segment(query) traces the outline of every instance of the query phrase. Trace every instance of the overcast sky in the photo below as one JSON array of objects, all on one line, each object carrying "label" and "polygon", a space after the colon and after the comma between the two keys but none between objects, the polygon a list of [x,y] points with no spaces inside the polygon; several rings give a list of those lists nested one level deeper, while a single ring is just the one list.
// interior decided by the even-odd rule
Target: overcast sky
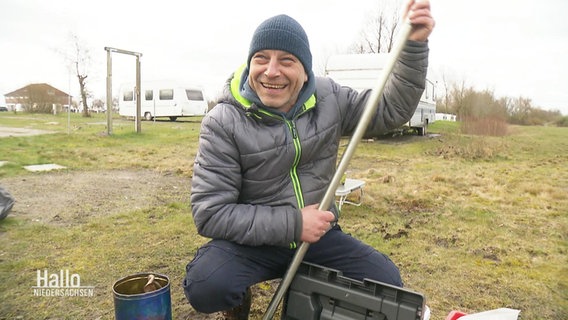
[{"label": "overcast sky", "polygon": [[[314,57],[314,72],[321,73],[328,55],[344,51],[356,40],[370,15],[378,15],[380,0],[289,0],[285,1],[231,0],[184,1],[170,0],[153,1],[107,0],[1,0],[0,8],[0,94],[5,94],[31,83],[47,83],[76,97],[78,93],[77,81],[64,56],[72,47],[71,34],[76,35],[84,48],[89,49],[91,60],[88,71],[88,86],[97,98],[106,99],[106,46],[142,53],[142,79],[172,79],[202,85],[209,96],[215,96],[230,73],[246,59],[250,38],[256,26],[266,18],[281,13],[290,14],[306,28]],[[565,16],[568,11],[568,0],[475,0],[431,0],[432,10],[437,25],[430,39],[430,63],[429,78],[441,81],[441,74],[454,81],[463,82],[479,90],[490,89],[498,97],[529,97],[535,106],[568,114],[568,20]],[[113,88],[115,96],[119,85],[135,78],[135,57],[113,54]],[[401,7],[405,0],[385,0],[394,7]]]}]

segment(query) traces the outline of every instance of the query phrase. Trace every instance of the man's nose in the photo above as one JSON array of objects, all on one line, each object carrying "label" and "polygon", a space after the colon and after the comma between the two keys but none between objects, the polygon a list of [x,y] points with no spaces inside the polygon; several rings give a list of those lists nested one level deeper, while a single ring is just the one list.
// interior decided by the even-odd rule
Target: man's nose
[{"label": "man's nose", "polygon": [[267,77],[274,77],[279,75],[280,73],[280,69],[279,71],[280,66],[277,58],[275,57],[271,57],[269,62],[264,73]]}]

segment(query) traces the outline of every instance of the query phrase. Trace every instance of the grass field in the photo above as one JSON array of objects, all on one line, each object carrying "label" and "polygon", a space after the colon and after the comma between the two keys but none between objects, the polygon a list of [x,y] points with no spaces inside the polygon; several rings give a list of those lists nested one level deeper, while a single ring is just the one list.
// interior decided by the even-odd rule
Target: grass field
[{"label": "grass field", "polygon": [[[361,142],[348,170],[348,176],[366,181],[363,205],[359,207],[345,205],[340,222],[344,230],[390,255],[401,270],[406,287],[424,294],[432,311],[432,320],[443,319],[452,309],[471,313],[501,307],[520,309],[522,319],[568,319],[568,128],[544,127],[509,127],[509,134],[502,137],[465,136],[460,134],[456,123],[438,122],[429,128],[430,137],[402,137]],[[198,316],[186,302],[181,287],[185,266],[200,245],[208,240],[196,234],[186,198],[164,195],[160,203],[133,208],[126,206],[111,214],[90,214],[70,224],[44,223],[14,213],[0,223],[0,319],[114,319],[112,284],[122,276],[144,271],[161,273],[170,276],[174,319],[216,319]],[[75,173],[120,170],[150,171],[177,177],[189,183],[199,130],[199,120],[142,122],[142,134],[135,133],[133,121],[114,119],[113,135],[107,136],[103,114],[86,119],[76,115],[39,115],[4,113],[0,115],[0,126],[49,130],[56,133],[33,136],[0,138],[0,161],[7,161],[0,169],[0,184],[10,190],[8,182],[46,179],[53,173],[30,173],[21,167],[31,164],[56,163],[68,167],[63,171],[72,178]],[[37,297],[33,295],[37,271],[45,269],[55,273],[64,268],[80,275],[81,284],[95,287],[92,297]],[[252,319],[259,319],[269,303],[275,284],[267,283],[254,288]],[[18,201],[13,212],[25,214],[26,208],[18,208]],[[38,197],[37,191],[30,191],[29,198]],[[60,190],[79,194],[82,190]]]}]

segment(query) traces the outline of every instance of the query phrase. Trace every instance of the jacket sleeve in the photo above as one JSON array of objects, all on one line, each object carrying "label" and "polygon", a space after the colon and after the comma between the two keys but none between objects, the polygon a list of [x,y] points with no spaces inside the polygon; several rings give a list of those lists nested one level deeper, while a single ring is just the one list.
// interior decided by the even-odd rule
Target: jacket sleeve
[{"label": "jacket sleeve", "polygon": [[[392,72],[384,87],[383,92],[378,105],[376,114],[369,124],[366,134],[368,136],[374,136],[381,135],[391,130],[401,126],[410,120],[417,107],[425,87],[426,78],[428,63],[428,55],[429,51],[427,42],[418,42],[408,40],[405,46],[393,68]],[[353,132],[364,110],[367,101],[371,95],[370,89],[357,94],[352,91],[347,91],[347,98],[351,107],[344,112],[348,112],[355,113],[351,116],[344,117],[344,134],[348,135]]]},{"label": "jacket sleeve", "polygon": [[233,138],[234,133],[231,126],[238,122],[235,118],[228,115],[226,111],[235,112],[233,107],[218,105],[203,119],[200,134],[199,148],[195,159],[190,200],[194,222],[200,235],[215,239],[223,239],[242,244],[254,246],[260,245],[293,246],[299,241],[298,226],[301,231],[301,214],[299,210],[290,206],[272,206],[242,203],[239,201],[242,178],[240,163],[240,155],[238,147]]}]

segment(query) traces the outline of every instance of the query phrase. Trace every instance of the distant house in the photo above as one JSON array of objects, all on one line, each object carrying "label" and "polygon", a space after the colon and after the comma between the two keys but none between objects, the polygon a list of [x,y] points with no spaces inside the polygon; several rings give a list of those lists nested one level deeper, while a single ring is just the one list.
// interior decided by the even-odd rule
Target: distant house
[{"label": "distant house", "polygon": [[452,114],[444,113],[436,113],[436,121],[456,121],[456,115]]},{"label": "distant house", "polygon": [[72,96],[46,83],[40,83],[36,84],[31,84],[4,95],[7,107],[13,111],[22,111],[44,113],[53,113],[60,112],[66,109]]}]

